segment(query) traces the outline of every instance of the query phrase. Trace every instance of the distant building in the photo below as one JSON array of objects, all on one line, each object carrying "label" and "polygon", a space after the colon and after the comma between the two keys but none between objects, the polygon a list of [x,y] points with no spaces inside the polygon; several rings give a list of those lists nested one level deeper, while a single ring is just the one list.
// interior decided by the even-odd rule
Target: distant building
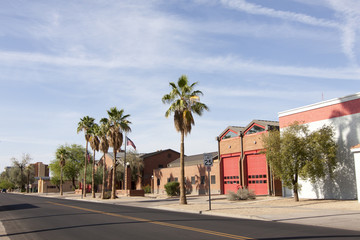
[{"label": "distant building", "polygon": [[160,150],[155,152],[144,154],[141,155],[140,158],[143,159],[144,167],[142,177],[142,186],[146,186],[147,185],[151,186],[151,183],[153,175],[153,170],[158,169],[167,168],[167,165],[171,162],[180,157],[180,153],[175,151],[171,149],[168,149],[164,150]]},{"label": "distant building", "polygon": [[42,163],[42,162],[38,162],[30,165],[33,167],[34,171],[34,176],[35,178],[44,177],[49,177],[49,169],[48,165]]},{"label": "distant building", "polygon": [[[101,166],[103,165],[103,161],[105,161],[105,163],[107,171],[107,177],[105,189],[107,190],[111,190],[112,178],[112,174],[114,162],[113,163],[114,156],[113,152],[107,152],[109,153],[105,154],[105,159],[103,154],[99,161],[97,161],[97,166]],[[115,162],[116,166],[124,164],[124,160],[125,154],[124,152],[118,152],[116,155],[116,160]],[[122,187],[122,181],[115,181],[116,189],[121,189]],[[103,186],[100,186],[99,190],[101,190],[101,187]]]}]

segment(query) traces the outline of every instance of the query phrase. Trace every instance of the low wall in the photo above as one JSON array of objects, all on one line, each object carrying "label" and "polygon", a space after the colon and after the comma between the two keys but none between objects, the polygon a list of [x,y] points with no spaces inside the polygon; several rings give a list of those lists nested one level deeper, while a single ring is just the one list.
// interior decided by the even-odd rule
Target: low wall
[{"label": "low wall", "polygon": [[145,195],[144,190],[116,190],[116,195],[121,196],[141,196],[143,197]]}]

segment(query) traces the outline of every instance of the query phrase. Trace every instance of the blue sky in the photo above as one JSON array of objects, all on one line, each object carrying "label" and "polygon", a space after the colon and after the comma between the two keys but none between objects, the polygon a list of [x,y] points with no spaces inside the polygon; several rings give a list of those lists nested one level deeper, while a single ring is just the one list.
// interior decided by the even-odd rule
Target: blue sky
[{"label": "blue sky", "polygon": [[169,82],[176,81],[182,74],[186,74],[191,82],[199,81],[198,88],[205,94],[200,100],[209,106],[210,111],[195,119],[196,124],[191,133],[185,140],[185,153],[189,155],[217,150],[216,136],[228,126],[244,126],[254,119],[278,120],[278,112],[329,99],[357,93],[360,78],[359,57],[360,49],[359,38],[360,2],[355,0],[269,0],[265,1],[225,0],[176,0],[40,1],[13,0],[0,2],[0,108],[1,113],[0,136],[0,170],[11,163],[11,157],[21,159],[22,153],[29,153],[35,162],[40,161],[47,163],[54,159],[54,152],[59,145],[67,143],[85,144],[84,135],[76,133],[77,124],[82,117],[88,115],[98,120],[107,116],[106,110],[116,106],[131,115],[132,131],[129,136],[137,146],[137,151],[143,153],[170,148],[179,151],[180,135],[175,131],[172,118],[166,119],[164,115],[167,108],[161,101],[162,96],[170,91]]}]

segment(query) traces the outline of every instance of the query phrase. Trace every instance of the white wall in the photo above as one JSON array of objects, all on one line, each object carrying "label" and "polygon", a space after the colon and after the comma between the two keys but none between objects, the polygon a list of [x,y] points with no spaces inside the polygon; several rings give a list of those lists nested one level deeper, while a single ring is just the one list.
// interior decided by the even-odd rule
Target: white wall
[{"label": "white wall", "polygon": [[354,157],[350,150],[351,147],[360,143],[360,113],[351,115],[314,122],[308,124],[310,130],[316,130],[324,125],[329,125],[334,127],[335,135],[335,139],[338,145],[338,159],[339,165],[335,172],[335,176],[334,179],[327,179],[323,181],[319,181],[313,184],[309,181],[301,180],[298,182],[303,186],[298,196],[301,198],[330,199],[357,199],[357,193],[355,173]]}]

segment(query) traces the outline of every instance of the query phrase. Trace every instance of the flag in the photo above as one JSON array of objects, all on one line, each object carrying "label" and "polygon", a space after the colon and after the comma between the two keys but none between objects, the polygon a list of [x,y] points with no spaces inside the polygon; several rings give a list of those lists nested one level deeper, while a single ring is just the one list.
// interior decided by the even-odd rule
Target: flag
[{"label": "flag", "polygon": [[127,137],[126,136],[127,141],[127,145],[131,145],[136,151],[136,147],[134,143],[134,142]]}]

